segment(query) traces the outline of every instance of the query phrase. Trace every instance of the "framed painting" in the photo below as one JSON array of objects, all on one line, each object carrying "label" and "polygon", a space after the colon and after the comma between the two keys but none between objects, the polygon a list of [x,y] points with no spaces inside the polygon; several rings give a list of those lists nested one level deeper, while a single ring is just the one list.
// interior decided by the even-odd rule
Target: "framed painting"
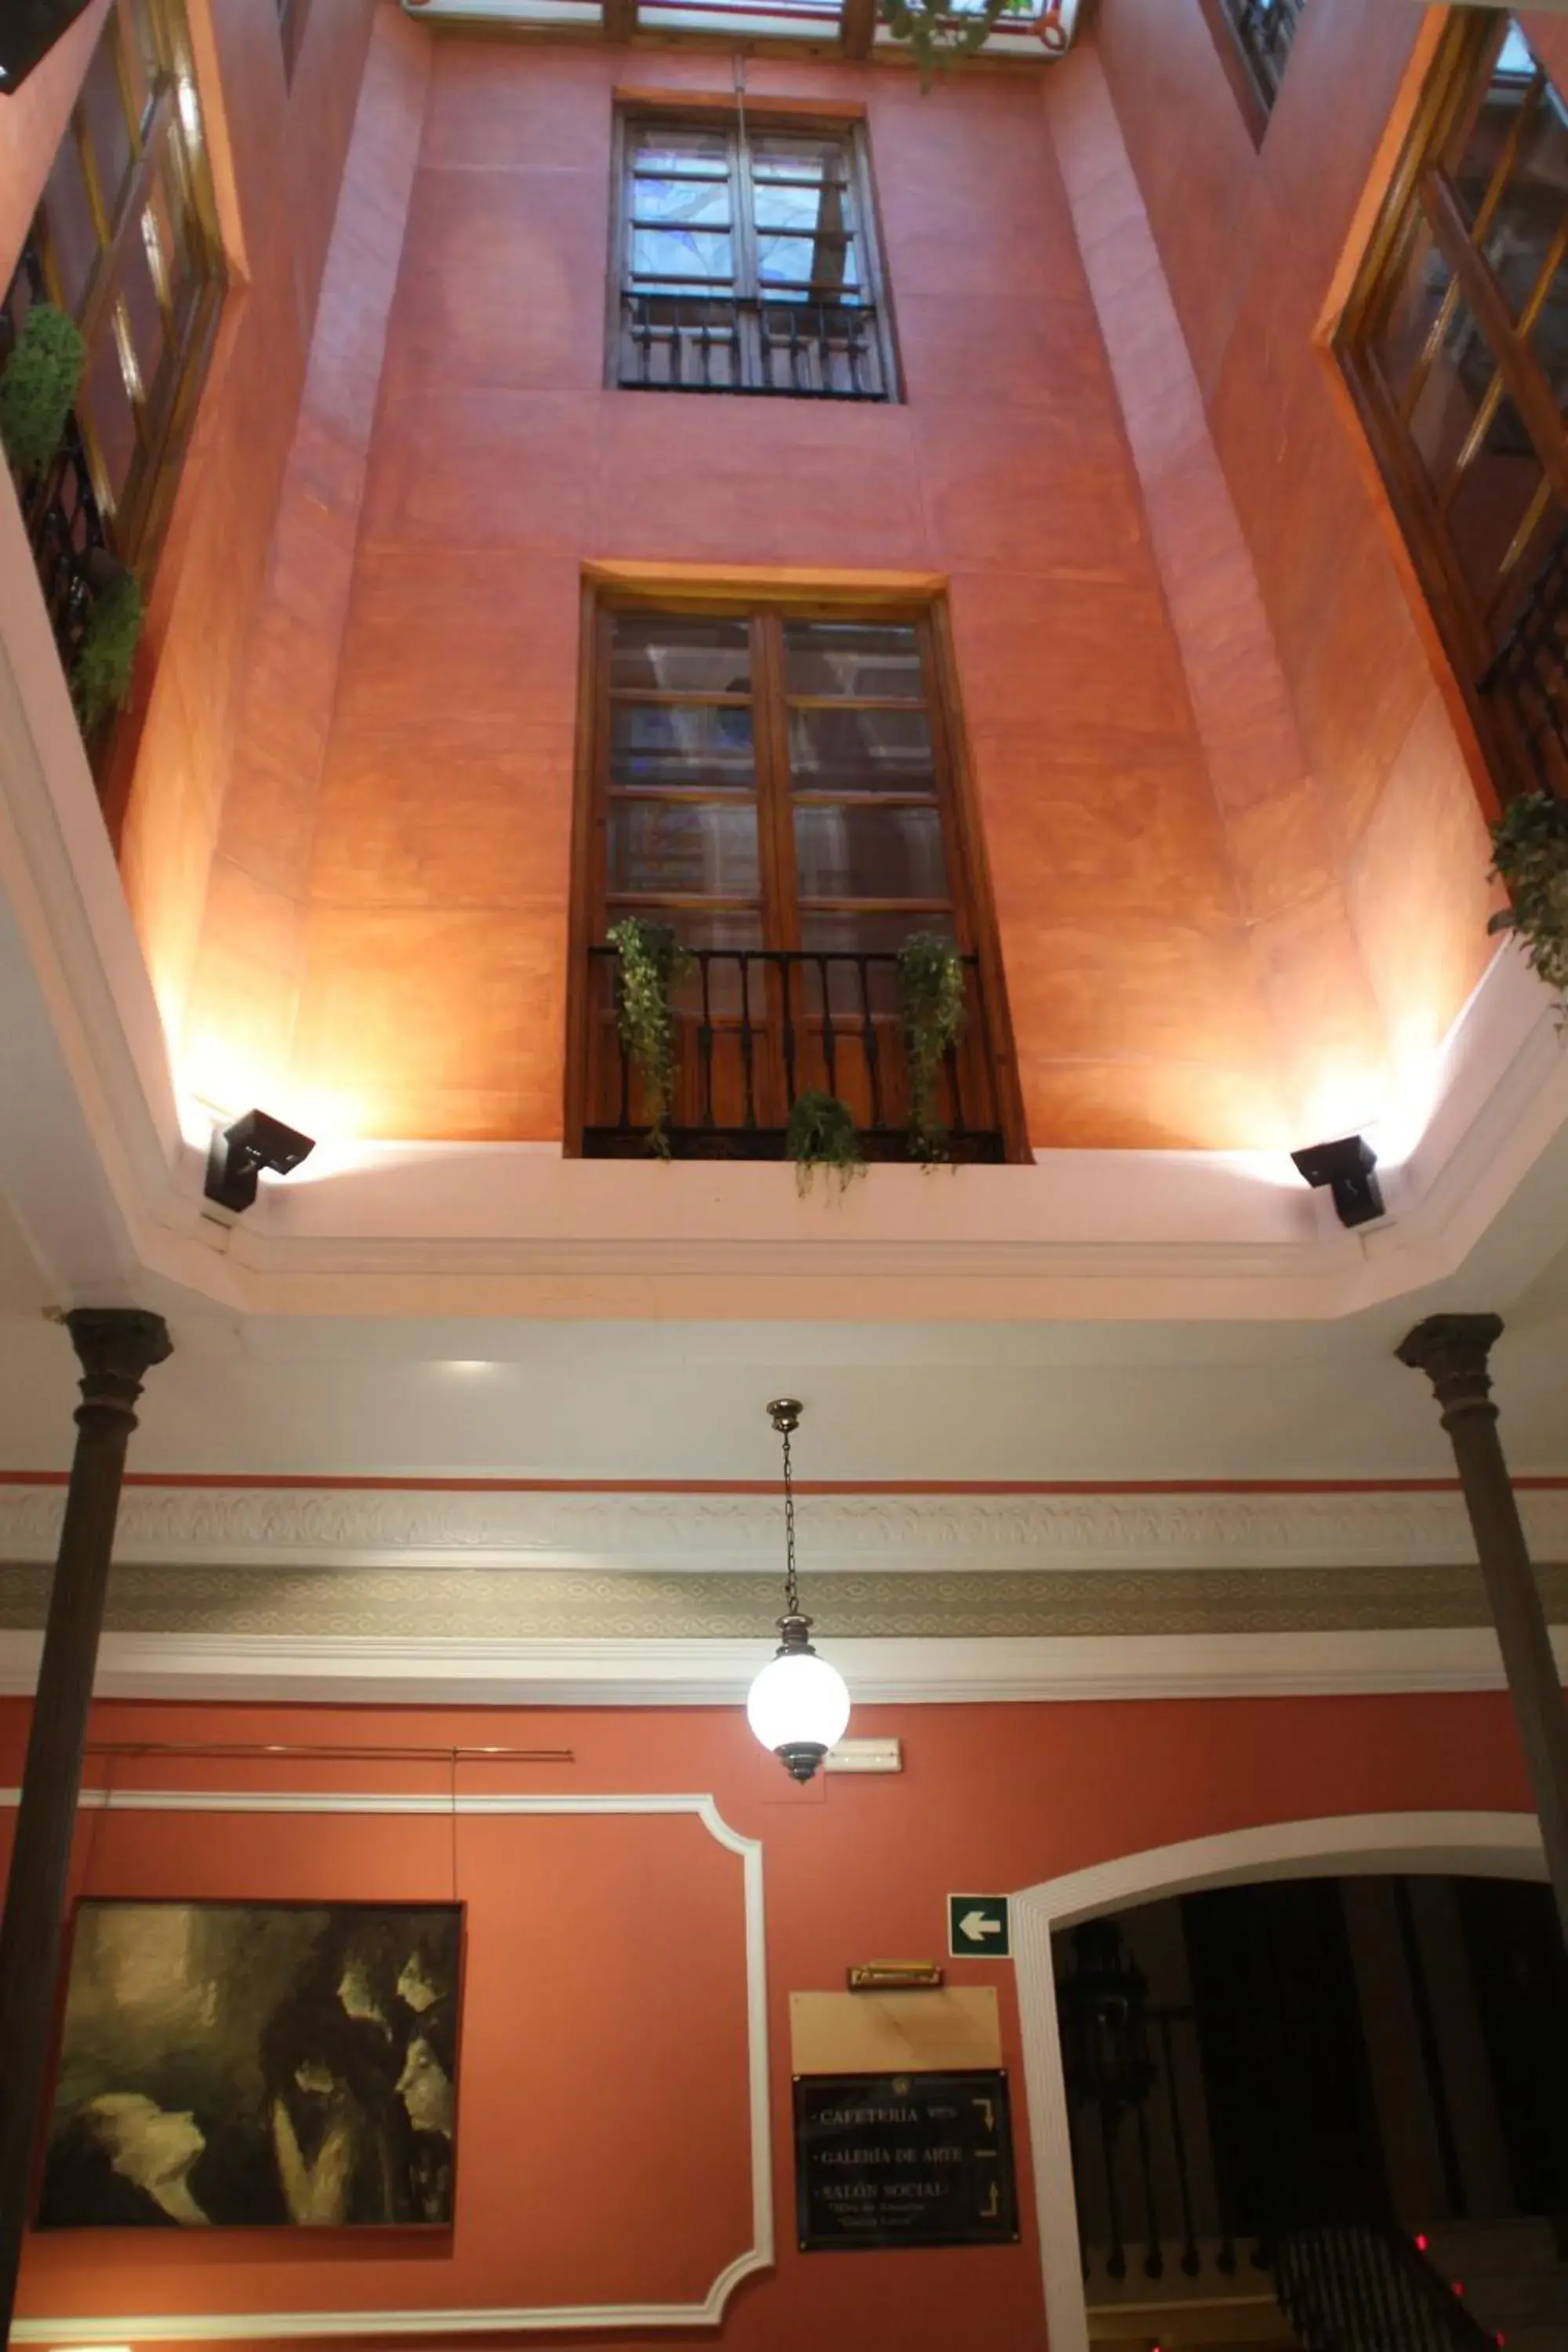
[{"label": "framed painting", "polygon": [[36,2223],[39,2228],[172,2227],[450,2227],[452,2220],[463,1907],[368,1904],[322,1906],[83,1900],[75,1911],[59,2062]]}]

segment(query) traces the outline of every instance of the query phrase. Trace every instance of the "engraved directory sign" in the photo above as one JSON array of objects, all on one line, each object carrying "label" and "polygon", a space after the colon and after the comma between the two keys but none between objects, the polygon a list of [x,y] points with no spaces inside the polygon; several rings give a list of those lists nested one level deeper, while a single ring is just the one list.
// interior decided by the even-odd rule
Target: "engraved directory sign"
[{"label": "engraved directory sign", "polygon": [[803,2251],[1015,2243],[1018,2228],[1006,2074],[1003,2069],[895,2075],[797,2075],[794,2085],[798,2237]]}]

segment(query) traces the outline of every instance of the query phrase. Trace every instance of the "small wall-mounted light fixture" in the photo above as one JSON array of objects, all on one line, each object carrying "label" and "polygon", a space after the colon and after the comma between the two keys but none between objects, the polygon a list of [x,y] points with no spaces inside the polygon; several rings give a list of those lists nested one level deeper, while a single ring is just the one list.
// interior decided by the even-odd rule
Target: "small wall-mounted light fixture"
[{"label": "small wall-mounted light fixture", "polygon": [[1328,1188],[1341,1223],[1350,1229],[1384,1214],[1383,1192],[1375,1175],[1376,1154],[1363,1138],[1358,1135],[1291,1152],[1290,1158],[1300,1173],[1311,1188]]},{"label": "small wall-mounted light fixture", "polygon": [[264,1169],[278,1174],[288,1174],[301,1164],[315,1148],[314,1140],[260,1110],[251,1110],[211,1139],[204,1192],[206,1198],[237,1213],[248,1209],[256,1201],[259,1171]]}]

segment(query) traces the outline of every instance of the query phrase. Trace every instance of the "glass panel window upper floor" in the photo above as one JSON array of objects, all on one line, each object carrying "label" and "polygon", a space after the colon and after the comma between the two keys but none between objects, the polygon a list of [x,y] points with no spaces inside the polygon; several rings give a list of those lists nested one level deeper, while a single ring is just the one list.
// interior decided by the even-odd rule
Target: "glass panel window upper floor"
[{"label": "glass panel window upper floor", "polygon": [[708,114],[686,117],[626,114],[619,124],[619,286],[609,357],[610,382],[628,389],[883,401],[894,396],[894,380],[863,141],[858,128]]},{"label": "glass panel window upper floor", "polygon": [[1568,578],[1568,110],[1516,21],[1483,9],[1458,10],[1340,333],[1340,355],[1461,688],[1467,692],[1503,797],[1540,781],[1568,789],[1568,740],[1557,715],[1563,708],[1563,633]]}]

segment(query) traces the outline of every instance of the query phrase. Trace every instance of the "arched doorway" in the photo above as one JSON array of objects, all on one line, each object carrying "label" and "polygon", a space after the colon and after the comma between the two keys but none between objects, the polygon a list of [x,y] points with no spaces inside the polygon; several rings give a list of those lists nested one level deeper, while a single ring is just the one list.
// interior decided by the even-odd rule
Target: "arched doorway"
[{"label": "arched doorway", "polygon": [[1546,1875],[1538,1824],[1531,1813],[1419,1812],[1363,1815],[1269,1824],[1124,1856],[1022,1890],[1014,1896],[1017,1981],[1045,2297],[1051,2352],[1089,2352],[1089,2331],[1082,2279],[1067,2099],[1052,1956],[1052,1933],[1152,1898],[1266,1879],[1397,1873],[1541,1879]]}]

